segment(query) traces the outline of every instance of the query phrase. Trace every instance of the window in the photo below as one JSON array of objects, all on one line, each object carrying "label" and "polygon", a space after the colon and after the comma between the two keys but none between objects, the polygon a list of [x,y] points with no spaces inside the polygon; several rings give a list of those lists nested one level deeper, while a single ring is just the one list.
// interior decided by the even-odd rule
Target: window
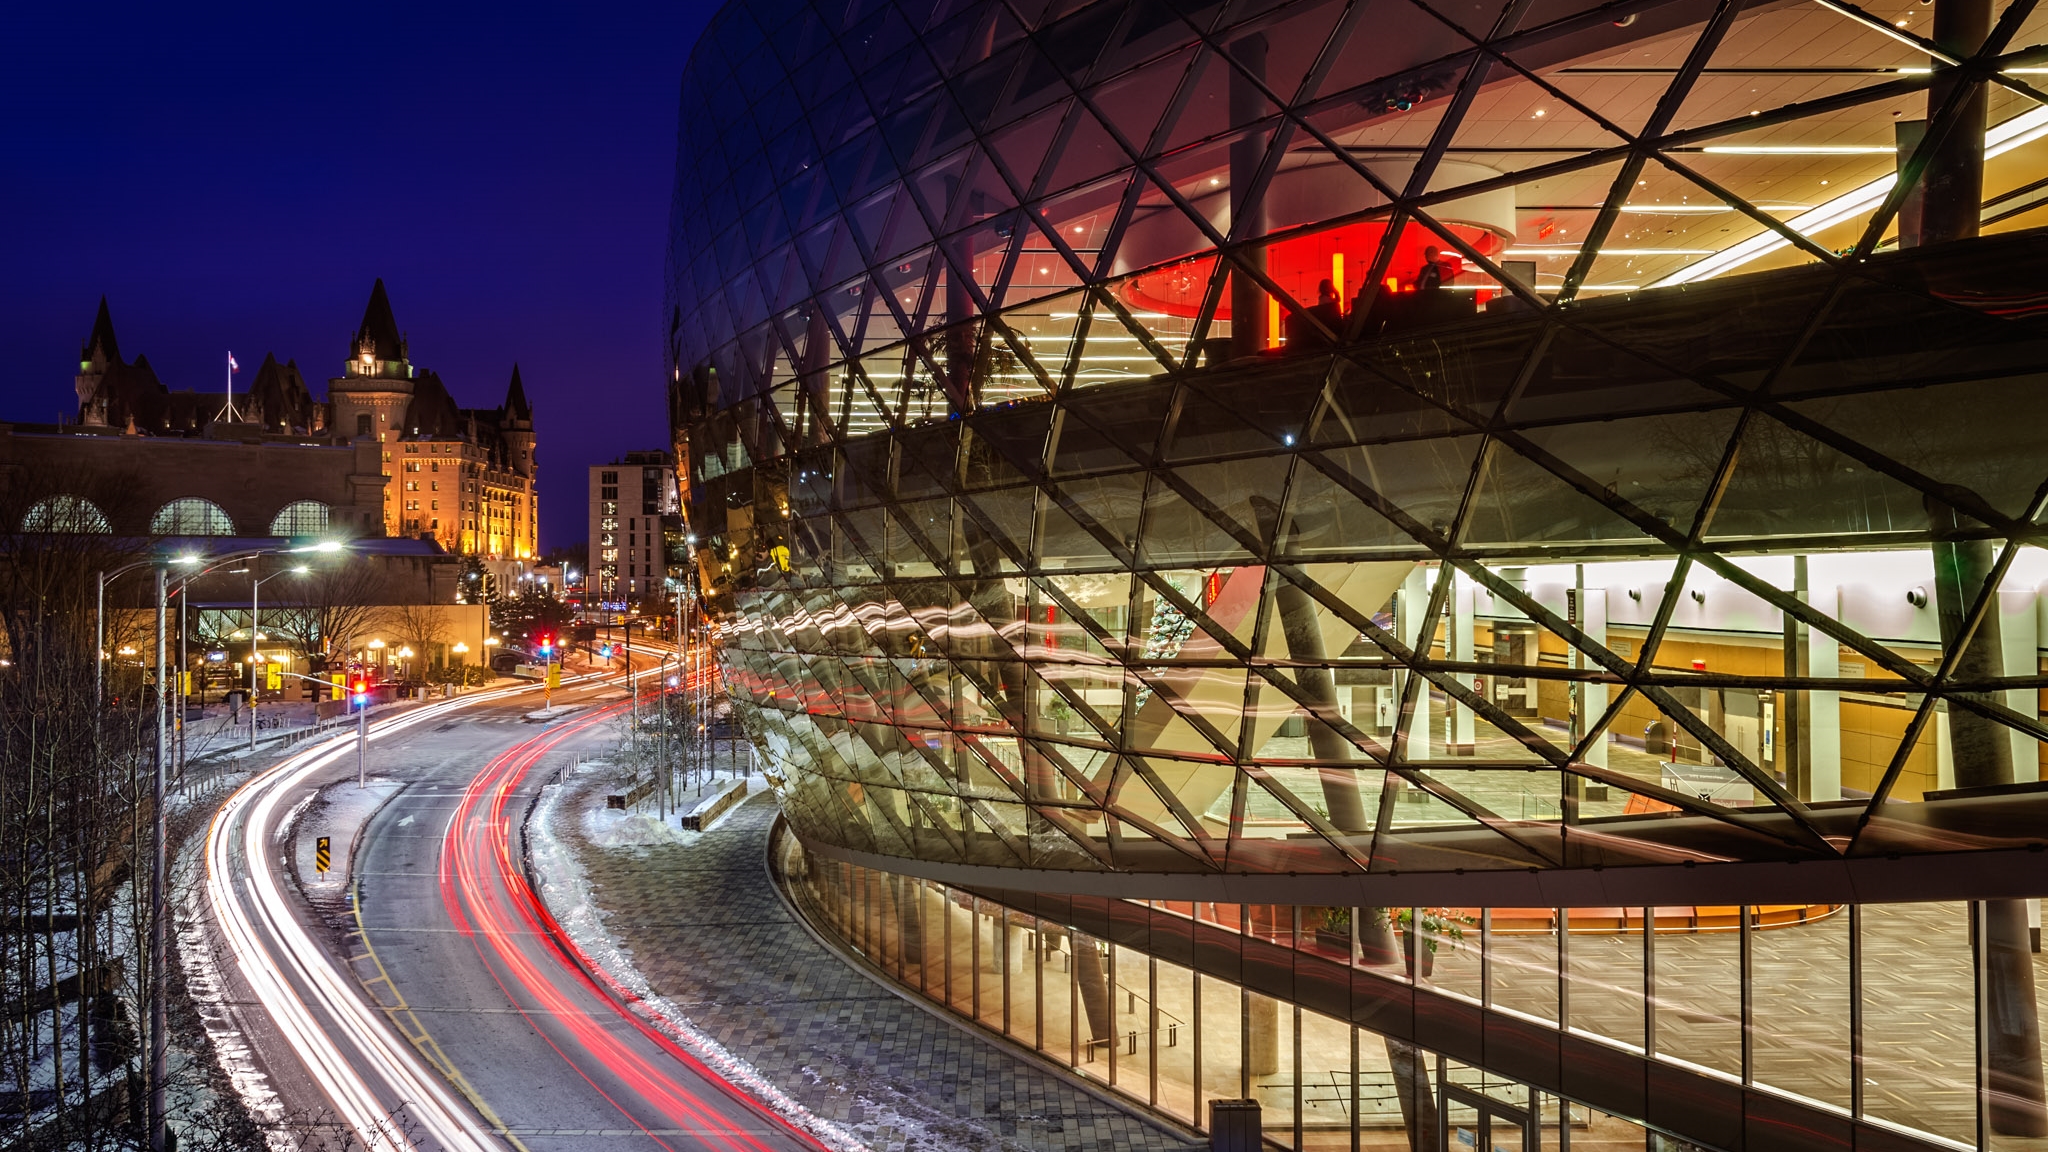
[{"label": "window", "polygon": [[171,501],[157,511],[151,522],[151,532],[158,535],[187,536],[212,535],[234,535],[233,522],[219,506],[203,498],[189,497]]},{"label": "window", "polygon": [[270,533],[274,536],[298,536],[323,534],[328,530],[330,519],[329,507],[319,502],[307,500],[294,502],[281,509],[273,519],[270,526]]},{"label": "window", "polygon": [[98,534],[111,532],[111,526],[103,513],[88,500],[68,494],[61,494],[38,501],[24,517],[23,530],[27,532],[82,534],[90,533]]},{"label": "window", "polygon": [[602,471],[600,474],[600,483],[604,485],[616,485],[618,482],[618,473],[615,471]]},{"label": "window", "polygon": [[356,421],[356,436],[368,436],[372,434],[372,420],[369,414],[358,414]]},{"label": "window", "polygon": [[420,465],[418,461],[407,461],[405,465],[405,470],[409,472],[420,472]]}]

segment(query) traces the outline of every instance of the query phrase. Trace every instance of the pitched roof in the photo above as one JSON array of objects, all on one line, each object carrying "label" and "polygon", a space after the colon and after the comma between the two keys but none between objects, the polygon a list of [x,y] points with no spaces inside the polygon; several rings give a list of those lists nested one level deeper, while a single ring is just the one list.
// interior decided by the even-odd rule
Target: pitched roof
[{"label": "pitched roof", "polygon": [[404,339],[397,326],[383,280],[379,277],[375,282],[362,321],[355,336],[355,341],[348,351],[348,358],[354,359],[366,339],[372,341],[376,358],[383,361],[395,361],[405,359]]},{"label": "pitched roof", "polygon": [[460,411],[438,374],[424,369],[415,378],[413,395],[404,418],[401,436],[431,439],[460,438],[463,429]]},{"label": "pitched roof", "polygon": [[267,429],[310,430],[313,420],[314,402],[302,374],[293,360],[280,364],[272,354],[268,354],[252,380],[247,394],[248,416],[251,421],[264,425]]},{"label": "pitched roof", "polygon": [[120,363],[121,358],[107,300],[104,294],[99,303],[97,315],[90,334],[81,351],[81,360],[90,360],[94,348],[103,348],[108,363]]},{"label": "pitched roof", "polygon": [[503,410],[509,419],[530,424],[532,420],[532,411],[526,396],[518,367],[515,362]]}]

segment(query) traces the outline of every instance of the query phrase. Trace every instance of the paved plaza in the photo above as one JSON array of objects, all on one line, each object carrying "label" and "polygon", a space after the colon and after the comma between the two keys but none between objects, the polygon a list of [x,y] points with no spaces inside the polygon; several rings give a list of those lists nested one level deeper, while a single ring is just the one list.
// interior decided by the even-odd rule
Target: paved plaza
[{"label": "paved plaza", "polygon": [[694,1024],[810,1110],[857,1133],[871,1148],[891,1152],[966,1148],[1138,1152],[1200,1148],[891,993],[822,946],[792,917],[773,889],[765,866],[767,834],[776,810],[771,796],[755,796],[711,832],[689,843],[602,849],[584,839],[576,816],[582,804],[603,803],[598,782],[588,781],[554,811],[553,832],[577,851],[609,932],[623,945],[654,989],[688,1014]]}]

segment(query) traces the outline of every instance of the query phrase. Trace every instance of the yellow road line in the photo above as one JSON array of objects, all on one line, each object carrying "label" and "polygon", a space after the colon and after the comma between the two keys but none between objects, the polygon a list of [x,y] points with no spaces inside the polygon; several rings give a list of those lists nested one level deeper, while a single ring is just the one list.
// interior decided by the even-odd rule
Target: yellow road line
[{"label": "yellow road line", "polygon": [[[403,1037],[465,1097],[492,1128],[521,1152],[530,1152],[455,1066],[408,1005],[374,950],[361,918],[358,882],[353,877],[350,882],[352,913],[357,926],[356,934],[365,953],[376,968],[378,975],[366,979],[358,972],[357,979]],[[371,984],[384,984],[396,1005],[385,1004],[383,997],[371,990]]]}]

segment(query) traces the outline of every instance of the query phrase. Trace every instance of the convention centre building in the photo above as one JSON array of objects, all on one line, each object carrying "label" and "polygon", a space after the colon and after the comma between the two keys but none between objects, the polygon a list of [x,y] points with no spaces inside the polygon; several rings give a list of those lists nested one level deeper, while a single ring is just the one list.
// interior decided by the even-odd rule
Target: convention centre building
[{"label": "convention centre building", "polygon": [[2038,1004],[2040,897],[2048,893],[2048,675],[2048,73],[2048,6],[2008,0],[753,0],[718,11],[684,71],[663,333],[693,581],[714,622],[722,678],[785,813],[771,860],[797,909],[875,978],[1195,1135],[1256,1108],[1267,1146],[1291,1149],[2023,1150],[2048,1148]]}]

